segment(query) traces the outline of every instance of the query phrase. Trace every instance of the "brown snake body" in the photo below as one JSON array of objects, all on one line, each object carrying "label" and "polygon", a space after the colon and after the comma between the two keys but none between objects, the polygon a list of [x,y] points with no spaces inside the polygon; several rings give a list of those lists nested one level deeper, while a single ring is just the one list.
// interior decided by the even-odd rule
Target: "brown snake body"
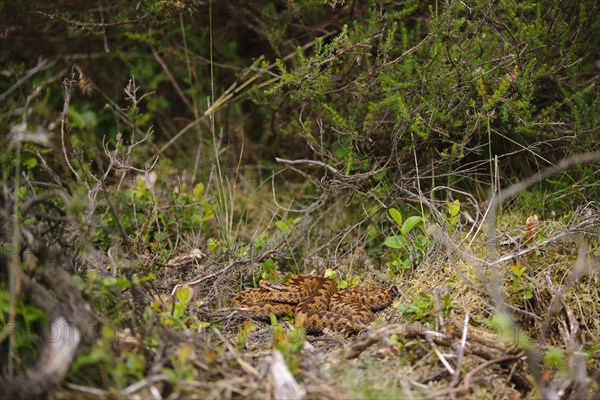
[{"label": "brown snake body", "polygon": [[259,288],[247,289],[239,293],[232,298],[232,306],[242,308],[246,316],[257,319],[269,319],[271,313],[278,317],[288,314],[295,313],[295,325],[305,327],[308,333],[319,333],[327,329],[337,332],[347,334],[359,331],[374,320],[374,312],[388,306],[392,301],[392,294],[388,289],[376,288],[352,288],[339,291],[335,282],[330,279],[314,275],[300,275],[290,278],[286,284],[282,284],[264,279],[259,282]]}]

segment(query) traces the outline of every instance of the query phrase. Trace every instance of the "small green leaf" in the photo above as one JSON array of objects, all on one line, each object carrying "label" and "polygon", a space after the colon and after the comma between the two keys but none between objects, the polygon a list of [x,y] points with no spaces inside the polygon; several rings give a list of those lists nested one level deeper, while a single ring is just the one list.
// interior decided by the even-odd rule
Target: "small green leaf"
[{"label": "small green leaf", "polygon": [[559,348],[552,348],[547,350],[544,356],[544,361],[547,366],[552,368],[556,368],[564,364],[566,360],[564,351]]},{"label": "small green leaf", "polygon": [[347,281],[343,280],[341,281],[340,281],[338,285],[339,289],[345,289],[349,286],[348,285]]},{"label": "small green leaf", "polygon": [[414,216],[407,218],[407,219],[403,224],[401,230],[401,234],[404,236],[414,228],[414,226],[421,222],[424,219],[420,216]]},{"label": "small green leaf", "polygon": [[530,283],[528,283],[524,288],[523,294],[523,298],[527,300],[532,298],[533,296],[533,290],[534,288],[532,284]]},{"label": "small green leaf", "polygon": [[325,272],[324,277],[330,279],[335,280],[333,281],[338,280],[335,278],[337,278],[334,270],[330,268],[328,268]]},{"label": "small green leaf", "polygon": [[285,221],[276,221],[275,224],[278,229],[283,232],[285,232],[287,231],[289,226],[288,225]]},{"label": "small green leaf", "polygon": [[128,371],[142,371],[144,367],[144,362],[142,358],[134,354],[132,354],[127,358],[126,365]]},{"label": "small green leaf", "polygon": [[266,239],[265,241],[266,236],[266,232],[264,232],[260,234],[253,244],[254,248],[258,250],[262,250],[265,249],[266,243]]},{"label": "small green leaf", "polygon": [[487,328],[491,330],[499,337],[505,340],[513,340],[513,322],[511,316],[507,313],[502,312],[493,316],[491,321],[486,322]]},{"label": "small green leaf", "polygon": [[117,280],[115,277],[110,276],[103,279],[103,284],[105,287],[109,287],[115,285]]},{"label": "small green leaf", "polygon": [[91,129],[97,126],[98,121],[96,115],[93,111],[89,110],[82,113],[82,116],[85,122],[85,128],[87,129]]},{"label": "small green leaf", "polygon": [[44,311],[36,307],[32,306],[24,306],[21,315],[24,320],[29,324],[34,322],[43,320],[43,319],[46,315]]},{"label": "small green leaf", "polygon": [[518,276],[518,273],[519,269],[520,269],[518,264],[513,264],[509,266],[511,272],[516,276]]},{"label": "small green leaf", "polygon": [[460,202],[457,198],[453,203],[448,203],[449,214],[451,218],[457,216],[460,211]]},{"label": "small green leaf", "polygon": [[269,258],[263,263],[261,277],[264,279],[275,279],[276,275],[277,265],[273,259]]},{"label": "small green leaf", "polygon": [[203,220],[203,216],[200,214],[196,213],[191,216],[189,220],[190,224],[195,227],[200,225],[201,224]]},{"label": "small green leaf", "polygon": [[219,246],[219,242],[214,238],[209,238],[207,241],[207,246],[209,250],[211,253],[215,253],[217,250]]},{"label": "small green leaf", "polygon": [[162,374],[166,376],[169,381],[173,382],[177,382],[181,379],[180,378],[177,372],[170,368],[162,368],[161,371]]},{"label": "small green leaf", "polygon": [[129,288],[131,285],[130,280],[124,277],[118,279],[115,284],[118,290],[123,290],[121,289]]},{"label": "small green leaf", "polygon": [[400,211],[395,208],[390,208],[388,212],[389,212],[389,214],[394,220],[398,225],[398,227],[402,226],[403,219],[401,214]]},{"label": "small green leaf", "polygon": [[202,222],[210,220],[214,218],[214,210],[213,205],[207,202],[206,202],[201,205],[204,215],[202,218]]},{"label": "small green leaf", "polygon": [[176,319],[180,319],[183,315],[185,310],[185,304],[180,302],[181,303],[176,303],[173,308],[173,315]]},{"label": "small green leaf", "polygon": [[145,182],[142,178],[138,178],[135,185],[132,190],[133,190],[133,194],[136,198],[140,198],[146,195],[147,191],[146,187]]},{"label": "small green leaf", "polygon": [[86,125],[86,121],[83,115],[77,111],[72,107],[70,107],[67,114],[69,118],[70,122],[70,125],[76,128],[83,129]]},{"label": "small green leaf", "polygon": [[23,161],[23,165],[28,169],[30,170],[34,168],[38,165],[38,162],[36,158],[34,157],[30,157]]},{"label": "small green leaf", "polygon": [[201,182],[194,187],[193,191],[193,195],[194,199],[201,199],[204,193],[204,184]]},{"label": "small green leaf", "polygon": [[77,275],[73,275],[72,278],[78,289],[82,291],[84,290],[86,286],[85,282],[81,276]]},{"label": "small green leaf", "polygon": [[181,288],[177,290],[176,295],[181,304],[187,304],[192,299],[193,291],[189,286],[182,286]]},{"label": "small green leaf", "polygon": [[103,360],[108,357],[105,352],[101,347],[97,346],[92,348],[90,352],[86,354],[82,354],[81,356],[77,357],[71,366],[71,371],[76,371],[82,367],[88,365],[94,364],[99,362]]},{"label": "small green leaf", "polygon": [[404,249],[406,246],[406,240],[405,238],[401,236],[396,235],[394,236],[387,237],[384,243],[386,246],[397,249]]}]

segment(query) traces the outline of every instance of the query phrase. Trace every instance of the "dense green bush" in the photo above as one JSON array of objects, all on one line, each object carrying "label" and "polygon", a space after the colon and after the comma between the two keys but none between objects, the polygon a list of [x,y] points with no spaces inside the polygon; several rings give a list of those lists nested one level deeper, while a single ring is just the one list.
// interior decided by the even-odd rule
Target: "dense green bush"
[{"label": "dense green bush", "polygon": [[[270,92],[291,111],[301,115],[301,121],[284,120],[285,130],[302,134],[318,159],[349,175],[385,167],[387,182],[402,185],[412,183],[418,174],[423,185],[460,183],[464,188],[491,184],[493,161],[497,156],[503,182],[528,176],[570,154],[597,148],[594,139],[599,121],[600,93],[596,83],[598,42],[590,39],[600,34],[600,24],[595,16],[600,6],[594,1],[561,3],[508,1],[491,4],[486,1],[453,2],[449,5],[410,2],[393,9],[374,3],[365,18],[346,25],[340,34],[328,42],[318,40],[311,52],[300,51],[290,64],[278,63],[282,78]],[[590,175],[580,168],[580,174],[589,179]]]}]

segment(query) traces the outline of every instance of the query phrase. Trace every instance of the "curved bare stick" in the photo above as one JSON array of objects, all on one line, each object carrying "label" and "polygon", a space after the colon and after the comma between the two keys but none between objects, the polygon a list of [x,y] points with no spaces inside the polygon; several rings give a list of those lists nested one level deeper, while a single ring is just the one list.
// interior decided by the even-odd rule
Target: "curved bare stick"
[{"label": "curved bare stick", "polygon": [[81,179],[71,164],[67,152],[65,142],[65,132],[68,128],[68,120],[67,116],[71,97],[72,84],[75,80],[75,69],[79,70],[75,64],[72,74],[71,79],[65,79],[63,83],[64,85],[64,98],[63,111],[61,115],[61,144],[66,163],[70,170],[75,176],[79,180]]},{"label": "curved bare stick", "polygon": [[30,298],[32,302],[45,310],[49,315],[53,315],[52,321],[44,330],[45,343],[40,357],[33,366],[28,369],[24,374],[11,377],[3,376],[4,383],[0,386],[0,398],[23,399],[38,397],[46,394],[60,383],[69,369],[82,338],[79,322],[70,321],[68,309],[56,300],[42,285],[20,272],[19,280],[22,286],[22,291]]}]

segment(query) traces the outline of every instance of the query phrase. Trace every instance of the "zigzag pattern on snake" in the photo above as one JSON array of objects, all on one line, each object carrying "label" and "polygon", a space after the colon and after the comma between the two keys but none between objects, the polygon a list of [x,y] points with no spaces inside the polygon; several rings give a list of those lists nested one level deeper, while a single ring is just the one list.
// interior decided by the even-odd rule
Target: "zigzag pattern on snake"
[{"label": "zigzag pattern on snake", "polygon": [[259,288],[247,289],[239,293],[232,298],[232,306],[243,308],[246,316],[257,319],[269,319],[271,313],[278,317],[288,314],[294,313],[296,326],[304,326],[309,333],[319,333],[326,329],[341,333],[348,334],[359,331],[374,320],[374,312],[388,306],[392,301],[392,294],[388,289],[376,288],[354,288],[338,291],[337,285],[333,280],[314,275],[300,275],[293,277],[285,284],[263,279],[259,283]]}]

